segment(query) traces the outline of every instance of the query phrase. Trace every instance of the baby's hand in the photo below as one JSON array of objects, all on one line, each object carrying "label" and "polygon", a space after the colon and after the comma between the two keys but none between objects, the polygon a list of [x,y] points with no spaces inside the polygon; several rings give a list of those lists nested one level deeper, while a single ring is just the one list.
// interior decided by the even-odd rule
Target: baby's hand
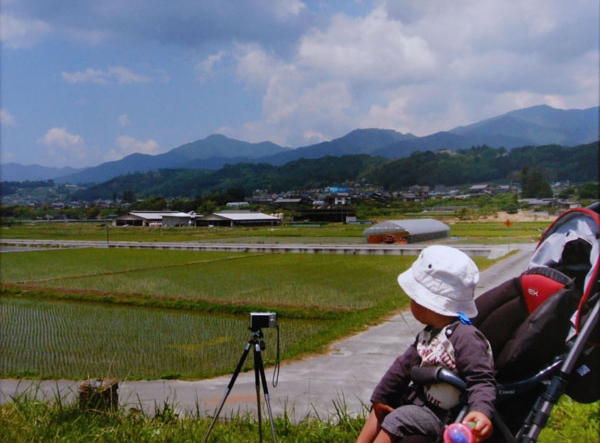
[{"label": "baby's hand", "polygon": [[374,402],[373,405],[373,410],[380,424],[382,422],[385,416],[395,410],[391,406],[381,403]]},{"label": "baby's hand", "polygon": [[481,441],[486,439],[491,436],[493,429],[492,423],[490,419],[484,414],[480,412],[476,411],[472,411],[467,414],[462,422],[470,427],[474,437],[475,441]]}]

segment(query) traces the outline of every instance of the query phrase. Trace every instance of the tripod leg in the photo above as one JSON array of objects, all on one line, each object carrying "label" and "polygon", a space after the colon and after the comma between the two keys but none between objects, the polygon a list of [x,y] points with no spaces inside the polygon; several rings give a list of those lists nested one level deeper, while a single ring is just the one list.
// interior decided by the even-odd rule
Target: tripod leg
[{"label": "tripod leg", "polygon": [[236,368],[230,381],[225,391],[224,397],[215,412],[215,414],[207,432],[202,443],[206,443],[215,424],[227,399],[242,368],[245,360],[254,341],[255,340],[250,340],[247,344],[238,363]]},{"label": "tripod leg", "polygon": [[[257,344],[256,350],[254,354],[254,358],[255,370],[257,374],[260,373],[263,389],[265,401],[270,421],[273,438],[274,443],[277,443],[277,439],[274,421],[271,407],[269,394],[268,391],[268,387],[266,379],[262,357],[260,352],[260,348]],[[257,388],[257,396],[258,394],[258,386]],[[259,416],[260,418],[260,411]]]},{"label": "tripod leg", "polygon": [[261,413],[260,390],[259,366],[257,364],[260,358],[260,343],[256,343],[254,346],[254,359],[255,381],[255,385],[257,405],[257,414],[259,434],[259,443],[262,443],[263,439],[262,430],[262,417]]}]

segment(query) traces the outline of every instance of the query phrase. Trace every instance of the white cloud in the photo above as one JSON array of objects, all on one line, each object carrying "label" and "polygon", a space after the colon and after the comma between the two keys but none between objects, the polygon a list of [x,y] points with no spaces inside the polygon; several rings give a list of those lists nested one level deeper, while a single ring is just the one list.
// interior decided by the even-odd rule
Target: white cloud
[{"label": "white cloud", "polygon": [[114,67],[110,67],[107,72],[107,74],[110,78],[114,78],[119,84],[138,83],[144,83],[152,81],[152,78],[147,76],[135,73],[127,68],[119,66]]},{"label": "white cloud", "polygon": [[467,0],[439,4],[417,0],[403,2],[383,1],[365,16],[335,15],[300,38],[296,52],[285,59],[257,44],[237,45],[237,76],[249,90],[262,92],[262,117],[230,132],[242,138],[246,136],[255,141],[269,139],[297,146],[305,144],[309,138],[340,136],[356,127],[382,127],[424,135],[477,121],[519,108],[543,103],[560,107],[584,107],[597,105],[599,52],[597,42],[590,43],[590,35],[597,35],[599,25],[585,16],[599,9],[588,0],[567,4],[556,1],[519,2],[514,0],[493,0],[486,2]]},{"label": "white cloud", "polygon": [[215,54],[212,54],[202,61],[198,63],[195,68],[198,75],[198,81],[205,81],[214,74],[214,72],[217,67],[228,54],[228,53],[224,51],[220,51]]},{"label": "white cloud", "polygon": [[50,147],[55,147],[66,148],[86,146],[84,140],[81,136],[68,133],[67,128],[59,128],[55,127],[50,129],[45,135],[38,140],[38,142]]},{"label": "white cloud", "polygon": [[118,117],[118,121],[121,127],[125,127],[130,125],[131,123],[129,118],[127,114],[123,114]]},{"label": "white cloud", "polygon": [[281,21],[286,21],[299,15],[307,9],[306,5],[302,1],[296,0],[285,0],[276,2],[272,5],[272,9],[276,18]]},{"label": "white cloud", "polygon": [[0,126],[9,127],[14,127],[18,126],[16,119],[14,116],[4,109],[0,109]]},{"label": "white cloud", "polygon": [[[263,90],[262,101],[263,120],[250,122],[237,130],[229,128],[227,134],[257,141],[267,139],[288,145],[301,146],[339,136],[365,123],[375,127],[404,127],[401,122],[402,114],[396,112],[400,101],[406,101],[393,95],[401,85],[420,84],[433,78],[436,73],[436,58],[425,39],[407,32],[400,23],[389,18],[382,9],[377,9],[367,16],[354,18],[338,14],[324,29],[313,31],[302,39],[295,54],[287,61],[255,44],[237,45],[237,77],[251,91]],[[378,109],[369,114],[369,103]],[[382,119],[375,122],[374,115]]]},{"label": "white cloud", "polygon": [[155,155],[159,153],[160,145],[154,140],[141,141],[129,136],[119,136],[116,141],[116,148],[110,149],[104,156],[104,161],[111,161],[118,160],[126,156],[136,153]]},{"label": "white cloud", "polygon": [[84,71],[72,72],[63,71],[61,74],[64,81],[74,84],[79,83],[108,84],[113,84],[115,81],[117,84],[140,83],[152,82],[152,78],[144,75],[138,74],[125,67],[117,66],[113,67],[110,67],[106,70],[102,70],[89,68]]},{"label": "white cloud", "polygon": [[109,84],[108,80],[107,75],[104,71],[89,68],[84,71],[74,72],[69,73],[64,71],[61,74],[63,79],[68,83],[84,83],[105,84]]},{"label": "white cloud", "polygon": [[59,128],[57,127],[49,129],[46,134],[36,141],[48,148],[46,153],[49,159],[48,164],[51,165],[60,164],[64,165],[81,166],[83,161],[87,158],[89,149],[86,144],[83,138],[79,135],[69,133],[66,128]]},{"label": "white cloud", "polygon": [[0,37],[2,42],[5,47],[13,49],[26,49],[31,48],[48,36],[52,31],[51,26],[39,19],[21,19],[5,14],[0,14],[0,19],[1,23],[0,30]]},{"label": "white cloud", "polygon": [[327,29],[309,34],[302,39],[298,52],[298,65],[312,69],[324,74],[363,84],[394,84],[423,81],[435,72],[436,58],[428,44],[427,40],[420,36],[408,32],[401,23],[390,19],[383,10],[377,9],[365,18],[353,18],[342,15],[335,16]]},{"label": "white cloud", "polygon": [[134,153],[153,154],[158,154],[159,146],[157,142],[153,140],[148,140],[144,142],[136,140],[132,137],[128,136],[121,136],[117,138],[117,145],[120,149],[122,153],[126,155]]},{"label": "white cloud", "polygon": [[274,74],[279,69],[285,66],[285,62],[274,55],[269,53],[262,47],[257,44],[239,44],[237,47],[236,59],[237,63],[237,78],[249,89],[253,91],[265,90]]}]

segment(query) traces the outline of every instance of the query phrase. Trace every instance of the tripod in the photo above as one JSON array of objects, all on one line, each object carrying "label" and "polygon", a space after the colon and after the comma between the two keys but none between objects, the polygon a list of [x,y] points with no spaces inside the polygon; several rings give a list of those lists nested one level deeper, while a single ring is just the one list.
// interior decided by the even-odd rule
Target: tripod
[{"label": "tripod", "polygon": [[244,350],[226,390],[222,400],[216,411],[203,442],[206,443],[222,409],[243,366],[245,360],[251,348],[253,349],[256,395],[257,401],[258,426],[259,430],[259,442],[262,443],[263,439],[262,432],[261,404],[260,397],[260,383],[262,382],[265,402],[267,406],[274,443],[277,443],[277,439],[273,417],[261,353],[265,348],[265,344],[263,340],[263,331],[259,328],[252,331],[252,337],[245,346]]}]

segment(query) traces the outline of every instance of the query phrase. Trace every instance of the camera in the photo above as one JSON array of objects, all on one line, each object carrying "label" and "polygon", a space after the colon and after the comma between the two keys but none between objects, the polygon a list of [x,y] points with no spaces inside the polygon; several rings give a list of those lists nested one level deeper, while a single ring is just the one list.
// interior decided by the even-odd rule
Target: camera
[{"label": "camera", "polygon": [[276,313],[272,312],[266,312],[262,313],[252,312],[250,315],[250,322],[249,329],[252,331],[257,331],[263,328],[271,328],[277,326]]}]

